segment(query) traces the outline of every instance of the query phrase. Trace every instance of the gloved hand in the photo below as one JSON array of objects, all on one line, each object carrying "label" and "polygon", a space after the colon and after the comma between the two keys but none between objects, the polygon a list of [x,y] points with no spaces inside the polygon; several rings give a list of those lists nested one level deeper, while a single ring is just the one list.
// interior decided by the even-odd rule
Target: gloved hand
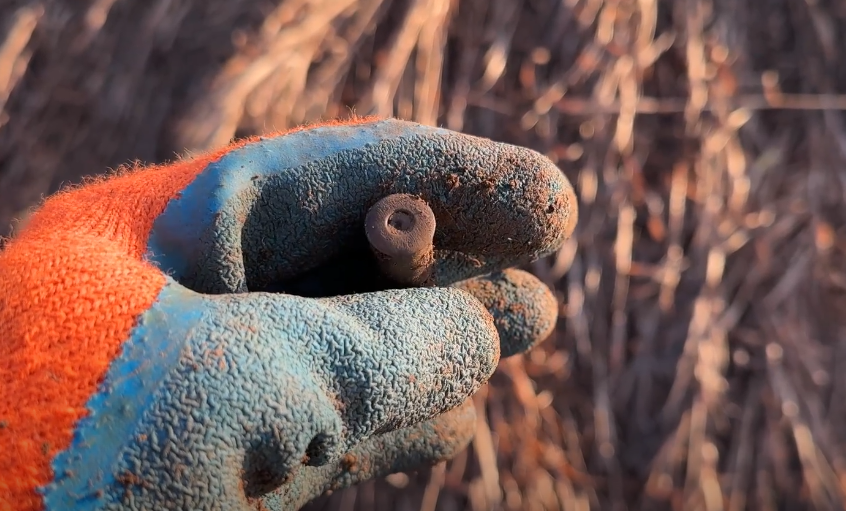
[{"label": "gloved hand", "polygon": [[[474,415],[466,400],[490,377],[500,357],[524,351],[551,332],[557,315],[554,297],[538,280],[519,270],[502,271],[557,249],[573,229],[577,211],[572,187],[552,163],[534,151],[397,120],[361,119],[243,141],[208,155],[94,181],[48,199],[0,256],[0,509],[204,509],[295,508],[327,490],[448,458],[466,446],[472,435]],[[428,202],[437,217],[433,287],[387,290],[366,240],[363,223],[368,208],[385,195],[402,192],[418,195]]]}]

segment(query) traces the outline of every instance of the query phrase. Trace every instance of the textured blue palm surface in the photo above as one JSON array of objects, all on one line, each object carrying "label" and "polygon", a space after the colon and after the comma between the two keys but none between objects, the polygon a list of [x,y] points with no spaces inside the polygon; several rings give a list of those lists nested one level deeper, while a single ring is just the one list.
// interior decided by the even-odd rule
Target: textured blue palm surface
[{"label": "textured blue palm surface", "polygon": [[[43,490],[48,509],[247,509],[260,505],[275,509],[294,509],[326,490],[452,456],[472,437],[473,407],[460,406],[492,373],[500,357],[523,352],[550,332],[557,316],[555,298],[536,278],[516,270],[466,280],[536,258],[562,244],[575,211],[570,185],[557,168],[537,152],[400,121],[387,120],[358,126],[318,128],[259,142],[229,153],[199,176],[156,222],[149,244],[151,261],[172,276],[153,308],[143,315],[89,406],[90,415],[79,423],[71,448],[54,459],[55,481]],[[430,202],[439,223],[436,238],[437,287],[349,294],[357,281],[378,281],[374,267],[367,265],[362,222],[368,207],[385,193],[417,193]],[[251,291],[309,274],[317,275],[310,285],[319,299]]]}]

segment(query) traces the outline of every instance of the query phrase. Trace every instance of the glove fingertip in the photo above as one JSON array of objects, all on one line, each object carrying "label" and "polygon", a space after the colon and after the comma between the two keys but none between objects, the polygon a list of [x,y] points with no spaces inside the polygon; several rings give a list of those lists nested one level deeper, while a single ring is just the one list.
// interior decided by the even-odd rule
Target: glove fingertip
[{"label": "glove fingertip", "polygon": [[490,313],[499,336],[501,345],[501,357],[505,358],[527,351],[550,336],[555,328],[558,316],[558,305],[557,300],[549,288],[536,277],[525,271],[514,269],[508,269],[501,272],[460,282],[455,286],[472,294]]}]

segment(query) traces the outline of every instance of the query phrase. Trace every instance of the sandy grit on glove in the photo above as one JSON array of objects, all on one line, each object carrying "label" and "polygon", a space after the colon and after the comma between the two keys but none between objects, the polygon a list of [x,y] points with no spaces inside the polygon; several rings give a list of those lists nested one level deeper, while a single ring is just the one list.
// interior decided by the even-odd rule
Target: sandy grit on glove
[{"label": "sandy grit on glove", "polygon": [[[577,213],[572,187],[552,163],[530,150],[397,120],[359,119],[244,140],[208,155],[105,179],[50,197],[0,255],[0,487],[0,510],[180,508],[203,509],[295,508],[329,489],[450,457],[470,441],[472,414],[463,404],[491,375],[500,356],[522,352],[551,332],[556,318],[554,299],[540,282],[522,271],[503,270],[556,250],[572,231]],[[428,202],[437,216],[435,288],[390,290],[380,283],[361,225],[368,207],[391,192],[416,194]]]}]

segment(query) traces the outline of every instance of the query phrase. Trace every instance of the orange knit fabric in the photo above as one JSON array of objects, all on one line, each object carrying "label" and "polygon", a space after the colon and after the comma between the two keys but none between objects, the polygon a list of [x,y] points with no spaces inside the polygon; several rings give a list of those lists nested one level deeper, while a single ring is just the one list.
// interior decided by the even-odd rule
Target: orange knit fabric
[{"label": "orange knit fabric", "polygon": [[[33,215],[25,229],[0,252],[0,432],[0,510],[36,511],[44,507],[36,488],[52,480],[51,459],[71,444],[75,423],[87,413],[85,406],[135,325],[136,318],[153,304],[165,281],[163,273],[142,259],[153,223],[169,202],[208,165],[228,152],[257,140],[252,137],[200,157],[110,177],[53,196]],[[286,133],[332,124],[358,124],[375,120],[371,118],[357,118],[347,121],[299,127]]]}]

